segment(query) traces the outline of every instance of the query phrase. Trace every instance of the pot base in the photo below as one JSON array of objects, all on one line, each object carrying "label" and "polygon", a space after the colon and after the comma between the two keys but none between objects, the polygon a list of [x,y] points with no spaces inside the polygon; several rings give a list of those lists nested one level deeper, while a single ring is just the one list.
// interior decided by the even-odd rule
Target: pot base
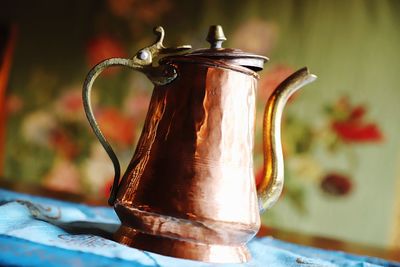
[{"label": "pot base", "polygon": [[177,239],[154,235],[146,234],[127,226],[121,225],[117,232],[114,235],[115,241],[131,247],[156,253],[167,256],[216,263],[238,263],[247,262],[251,257],[246,245],[236,246],[229,246],[225,245],[200,243]]}]

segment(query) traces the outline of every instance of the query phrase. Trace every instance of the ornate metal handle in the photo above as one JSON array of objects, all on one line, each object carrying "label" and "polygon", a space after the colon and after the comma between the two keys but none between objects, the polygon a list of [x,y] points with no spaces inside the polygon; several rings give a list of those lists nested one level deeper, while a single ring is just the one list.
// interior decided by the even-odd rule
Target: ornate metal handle
[{"label": "ornate metal handle", "polygon": [[163,46],[163,41],[165,33],[163,28],[159,26],[153,30],[157,37],[157,41],[151,46],[141,49],[137,53],[132,59],[116,58],[112,58],[102,61],[90,70],[85,80],[82,93],[84,109],[88,120],[94,133],[100,142],[110,158],[113,164],[115,173],[108,204],[112,206],[115,201],[121,173],[119,161],[115,153],[101,131],[95,118],[93,112],[90,97],[92,86],[95,80],[104,69],[113,66],[125,66],[144,73],[155,85],[163,85],[171,82],[178,76],[175,68],[169,65],[153,66],[154,59],[161,54],[171,54],[180,52],[191,48],[192,47],[187,45],[173,48],[167,48]]}]

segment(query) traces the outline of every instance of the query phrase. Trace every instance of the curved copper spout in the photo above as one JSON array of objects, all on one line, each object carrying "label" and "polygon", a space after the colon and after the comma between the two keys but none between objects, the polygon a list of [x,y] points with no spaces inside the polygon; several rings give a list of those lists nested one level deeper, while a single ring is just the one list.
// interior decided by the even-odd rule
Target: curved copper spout
[{"label": "curved copper spout", "polygon": [[264,178],[260,185],[257,189],[259,198],[260,210],[264,211],[274,205],[282,192],[284,180],[284,167],[281,140],[281,123],[282,113],[286,103],[290,96],[303,86],[314,81],[317,77],[309,72],[307,68],[302,68],[294,73],[281,83],[270,97],[268,100],[265,108],[263,124],[264,146]]}]

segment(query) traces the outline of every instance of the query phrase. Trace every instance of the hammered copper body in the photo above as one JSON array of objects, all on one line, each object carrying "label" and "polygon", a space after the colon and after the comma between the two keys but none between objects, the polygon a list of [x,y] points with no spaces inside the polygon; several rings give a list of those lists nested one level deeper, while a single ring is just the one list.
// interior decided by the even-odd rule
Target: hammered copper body
[{"label": "hammered copper body", "polygon": [[[151,46],[140,51],[131,59],[108,59],[95,66],[88,75],[84,85],[83,95],[85,111],[91,126],[114,164],[115,178],[109,202],[113,205],[121,221],[121,226],[114,236],[116,241],[137,248],[170,256],[213,262],[245,262],[251,257],[245,245],[257,232],[260,226],[259,212],[272,206],[280,195],[283,185],[283,159],[280,138],[280,122],[284,106],[289,96],[301,87],[316,78],[305,69],[301,69],[279,85],[267,102],[264,117],[264,160],[265,174],[259,188],[256,189],[253,168],[253,157],[256,93],[258,74],[253,70],[260,70],[266,58],[237,50],[221,48],[221,43],[225,38],[222,31],[216,31],[207,38],[217,40],[208,48],[180,56],[175,55],[166,57],[153,66],[153,59],[161,53],[187,49],[183,47],[176,49],[165,48],[161,43],[165,32],[158,27],[159,40]],[[145,73],[155,85],[144,127],[133,157],[121,181],[119,181],[120,172],[118,159],[101,132],[94,117],[90,102],[90,91],[95,78],[107,67],[116,65],[126,66]]]},{"label": "hammered copper body", "polygon": [[[224,262],[225,252],[236,256],[234,260],[231,256],[229,261],[246,261],[249,255],[244,245],[257,233],[260,225],[256,188],[254,183],[252,153],[254,141],[255,101],[257,74],[245,68],[222,63],[217,64],[207,59],[189,59],[183,58],[173,60],[180,76],[172,83],[155,87],[143,131],[134,156],[120,185],[115,207],[123,225],[115,236],[118,241],[140,248],[173,256],[196,259],[201,255],[202,260]],[[136,229],[137,233],[132,233],[131,228]],[[186,249],[176,248],[182,246]]]}]

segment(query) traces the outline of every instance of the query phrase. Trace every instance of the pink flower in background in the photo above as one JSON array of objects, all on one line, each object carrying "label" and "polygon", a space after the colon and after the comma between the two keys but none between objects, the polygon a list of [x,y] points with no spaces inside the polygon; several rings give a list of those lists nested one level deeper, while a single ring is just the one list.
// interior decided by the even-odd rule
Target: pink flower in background
[{"label": "pink flower in background", "polygon": [[340,122],[332,122],[332,128],[337,135],[345,142],[377,142],[382,141],[383,137],[377,125],[372,123],[362,123],[351,121],[346,121]]},{"label": "pink flower in background", "polygon": [[[127,55],[124,47],[120,41],[114,38],[107,34],[102,34],[93,38],[88,42],[87,47],[87,52],[86,54],[89,66],[92,67],[102,61],[109,58],[114,57],[126,57]],[[107,74],[112,74],[116,72],[116,68],[109,68],[102,73]]]},{"label": "pink flower in background", "polygon": [[63,108],[66,112],[73,112],[77,113],[83,111],[82,105],[83,107],[82,100],[81,91],[70,91],[72,90],[65,92],[62,96],[60,100],[61,104]]},{"label": "pink flower in background", "polygon": [[43,185],[48,188],[52,190],[68,192],[73,193],[80,193],[82,190],[80,181],[81,181],[78,167],[72,162],[62,157],[56,158],[55,162],[52,167],[52,168],[49,172],[45,177],[43,181]]},{"label": "pink flower in background", "polygon": [[367,122],[366,123],[364,118],[366,113],[366,108],[361,105],[355,106],[355,107],[351,105],[346,97],[342,97],[338,102],[333,108],[332,115],[333,113],[333,119],[331,123],[331,127],[332,129],[342,141],[350,143],[375,142],[383,141],[383,136],[379,128],[376,124]]},{"label": "pink flower in background", "polygon": [[71,88],[66,89],[56,101],[55,104],[55,111],[60,118],[70,121],[86,121],[84,114],[82,96],[81,86],[78,85]]},{"label": "pink flower in background", "polygon": [[284,65],[276,65],[269,70],[264,73],[259,83],[259,96],[262,101],[266,101],[275,89],[276,89],[278,85],[294,72],[294,71],[291,67]]},{"label": "pink flower in background", "polygon": [[132,118],[128,117],[120,112],[114,108],[108,108],[97,112],[96,117],[102,131],[106,137],[115,142],[121,145],[129,145],[133,143],[134,138],[135,124]]},{"label": "pink flower in background", "polygon": [[337,173],[328,173],[322,180],[320,185],[322,190],[327,193],[336,196],[343,196],[348,194],[351,192],[353,185],[351,179],[345,175]]}]

